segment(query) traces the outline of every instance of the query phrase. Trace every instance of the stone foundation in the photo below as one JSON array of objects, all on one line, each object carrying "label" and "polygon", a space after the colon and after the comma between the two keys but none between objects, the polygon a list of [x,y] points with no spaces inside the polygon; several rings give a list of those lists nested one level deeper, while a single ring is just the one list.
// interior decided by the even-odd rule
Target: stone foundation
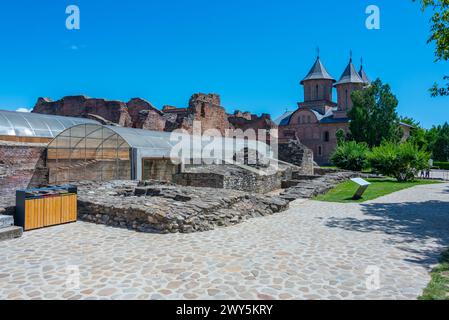
[{"label": "stone foundation", "polygon": [[184,186],[200,187],[204,187],[235,190],[257,193],[267,193],[276,190],[281,189],[283,180],[290,179],[292,173],[292,168],[287,166],[280,167],[279,170],[272,170],[265,175],[258,174],[233,165],[204,165],[200,166],[191,166],[185,168],[185,172],[174,175],[173,181],[177,184]]},{"label": "stone foundation", "polygon": [[137,182],[129,181],[103,182],[102,183],[84,182],[79,184],[79,219],[84,221],[131,229],[142,232],[173,233],[179,232],[184,233],[207,231],[222,226],[229,226],[240,223],[248,219],[270,215],[286,210],[288,206],[288,201],[277,197],[245,193],[241,191],[205,188],[181,187],[168,184],[149,183],[145,186],[139,186]]}]

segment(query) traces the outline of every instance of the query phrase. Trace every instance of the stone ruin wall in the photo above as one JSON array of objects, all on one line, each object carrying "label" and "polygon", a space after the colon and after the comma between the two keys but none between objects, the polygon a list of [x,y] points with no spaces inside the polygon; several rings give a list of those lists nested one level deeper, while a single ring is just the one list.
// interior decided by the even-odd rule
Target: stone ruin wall
[{"label": "stone ruin wall", "polygon": [[315,171],[314,158],[313,151],[308,148],[302,144],[297,140],[291,140],[287,143],[280,143],[278,146],[278,156],[279,160],[290,163],[299,167],[300,173],[304,175],[314,175]]}]

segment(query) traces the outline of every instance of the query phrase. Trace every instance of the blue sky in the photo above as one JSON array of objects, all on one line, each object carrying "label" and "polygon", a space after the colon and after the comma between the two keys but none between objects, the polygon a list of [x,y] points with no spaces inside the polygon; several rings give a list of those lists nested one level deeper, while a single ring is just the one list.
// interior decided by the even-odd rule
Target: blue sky
[{"label": "blue sky", "polygon": [[[449,121],[449,98],[431,98],[427,90],[437,80],[448,73],[448,63],[434,63],[433,46],[425,44],[429,31],[429,16],[421,13],[419,5],[409,0],[345,0],[339,1],[261,0],[170,0],[162,1],[58,0],[17,0],[0,2],[0,28],[2,45],[0,52],[0,108],[14,110],[20,107],[32,108],[39,96],[46,96],[56,100],[66,95],[83,94],[93,97],[127,100],[133,97],[144,97],[158,107],[168,104],[181,107],[186,105],[191,94],[198,92],[214,92],[222,95],[222,103],[229,112],[238,109],[259,113],[270,113],[275,118],[287,109],[293,109],[303,96],[299,83],[314,62],[316,47],[320,47],[323,63],[334,78],[339,78],[347,63],[352,48],[356,63],[363,56],[366,71],[371,78],[379,77],[390,85],[400,101],[399,114],[414,117],[427,127]],[[81,31],[70,31],[65,28],[65,8],[71,4],[78,5],[81,11]],[[372,3],[381,8],[381,30],[369,30],[365,28],[365,8]]]}]

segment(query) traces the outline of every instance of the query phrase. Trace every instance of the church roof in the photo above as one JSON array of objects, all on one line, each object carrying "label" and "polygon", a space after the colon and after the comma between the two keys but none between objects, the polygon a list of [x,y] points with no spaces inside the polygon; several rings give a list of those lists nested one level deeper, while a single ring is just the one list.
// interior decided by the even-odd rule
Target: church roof
[{"label": "church roof", "polygon": [[294,111],[286,111],[286,112],[274,121],[278,126],[287,125],[289,124],[292,114],[293,116]]},{"label": "church roof", "polygon": [[348,83],[358,83],[363,84],[365,83],[363,79],[361,78],[354,65],[352,62],[352,58],[344,71],[340,79],[335,85],[338,85]]},{"label": "church roof", "polygon": [[301,82],[303,85],[305,81],[312,80],[331,80],[335,83],[336,81],[328,72],[322,63],[319,57],[317,57],[316,61],[307,75]]},{"label": "church roof", "polygon": [[371,84],[371,80],[368,77],[363,67],[363,65],[362,65],[358,74],[359,74],[359,75],[365,84]]}]

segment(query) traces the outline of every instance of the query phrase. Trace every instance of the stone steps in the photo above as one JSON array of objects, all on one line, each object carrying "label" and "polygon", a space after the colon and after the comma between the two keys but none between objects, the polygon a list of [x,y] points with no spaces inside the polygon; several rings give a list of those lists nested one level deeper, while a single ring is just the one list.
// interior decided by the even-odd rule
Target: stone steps
[{"label": "stone steps", "polygon": [[13,216],[4,215],[0,215],[0,241],[7,240],[9,240],[21,237],[23,233],[23,228],[14,226],[14,220]]},{"label": "stone steps", "polygon": [[2,228],[0,230],[0,241],[9,240],[21,237],[23,233],[23,229],[21,227],[11,226],[10,227]]},{"label": "stone steps", "polygon": [[14,224],[14,220],[13,216],[0,215],[0,229],[1,229],[13,226]]}]

